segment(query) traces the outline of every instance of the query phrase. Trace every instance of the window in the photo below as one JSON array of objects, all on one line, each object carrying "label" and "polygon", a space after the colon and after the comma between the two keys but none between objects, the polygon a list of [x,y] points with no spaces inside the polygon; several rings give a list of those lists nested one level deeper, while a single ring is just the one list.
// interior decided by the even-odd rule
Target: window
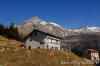
[{"label": "window", "polygon": [[41,42],[40,45],[43,45],[44,43],[45,42]]},{"label": "window", "polygon": [[94,60],[96,60],[96,57],[94,57]]},{"label": "window", "polygon": [[51,46],[50,49],[52,49]]},{"label": "window", "polygon": [[52,46],[52,51],[54,48],[54,46]]},{"label": "window", "polygon": [[38,50],[40,48],[38,45]]},{"label": "window", "polygon": [[32,40],[33,39],[30,39],[30,43]]},{"label": "window", "polygon": [[58,50],[58,47],[55,47],[55,50]]},{"label": "window", "polygon": [[34,36],[32,35],[31,33],[30,37]]},{"label": "window", "polygon": [[31,46],[29,46],[28,48],[30,51],[31,47]]}]

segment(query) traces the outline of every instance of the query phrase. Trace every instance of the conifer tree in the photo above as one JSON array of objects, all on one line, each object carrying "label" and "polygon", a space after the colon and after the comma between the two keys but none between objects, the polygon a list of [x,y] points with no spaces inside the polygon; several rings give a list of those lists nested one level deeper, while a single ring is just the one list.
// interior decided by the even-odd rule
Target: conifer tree
[{"label": "conifer tree", "polygon": [[3,33],[5,29],[4,25],[2,24],[0,24],[0,35],[5,35]]},{"label": "conifer tree", "polygon": [[19,33],[16,27],[14,27],[14,23],[10,23],[12,24],[8,27],[8,38],[19,40],[21,40]]},{"label": "conifer tree", "polygon": [[7,38],[13,39],[17,40],[22,41],[22,35],[23,37],[22,33],[20,36],[18,30],[17,29],[14,25],[14,23],[11,23],[11,25],[7,27],[6,27],[2,24],[0,24],[0,35],[2,35],[6,37]]}]

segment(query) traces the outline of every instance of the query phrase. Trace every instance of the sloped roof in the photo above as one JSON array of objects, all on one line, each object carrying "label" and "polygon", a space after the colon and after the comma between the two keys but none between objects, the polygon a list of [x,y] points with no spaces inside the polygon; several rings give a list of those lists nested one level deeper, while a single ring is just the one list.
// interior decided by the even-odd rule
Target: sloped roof
[{"label": "sloped roof", "polygon": [[61,39],[63,39],[61,37],[54,35],[50,33],[44,32],[40,30],[35,28],[36,29],[32,29],[34,30],[26,36],[25,39],[31,34],[35,31],[37,31],[45,34],[56,38]]},{"label": "sloped roof", "polygon": [[98,53],[99,52],[93,49],[89,49],[87,50],[94,53]]}]

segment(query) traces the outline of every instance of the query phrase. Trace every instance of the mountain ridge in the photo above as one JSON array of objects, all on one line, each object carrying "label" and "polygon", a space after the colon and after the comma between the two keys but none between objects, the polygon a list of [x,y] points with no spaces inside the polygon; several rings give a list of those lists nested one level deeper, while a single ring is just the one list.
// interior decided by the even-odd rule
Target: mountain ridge
[{"label": "mountain ridge", "polygon": [[18,28],[19,32],[25,35],[27,35],[34,29],[34,25],[38,27],[40,29],[45,31],[49,31],[46,33],[50,33],[54,35],[59,35],[61,37],[70,36],[68,35],[72,35],[85,34],[83,33],[88,34],[90,33],[91,35],[91,33],[100,32],[100,27],[96,27],[92,26],[88,27],[90,26],[84,26],[80,28],[76,29],[64,28],[61,26],[53,22],[48,22],[44,21],[37,17],[33,17],[29,19],[24,21],[24,22],[21,23],[14,26]]},{"label": "mountain ridge", "polygon": [[47,22],[46,22],[36,17],[32,17],[32,18],[20,24],[14,26],[18,28],[19,32],[25,35],[25,36],[29,34],[31,32],[32,32],[33,29],[38,28],[38,29],[43,31],[44,32],[49,33],[53,35],[60,36],[58,37],[63,37],[66,35],[64,34],[65,32],[64,28],[63,28],[59,25],[55,23],[49,22],[51,23]]}]

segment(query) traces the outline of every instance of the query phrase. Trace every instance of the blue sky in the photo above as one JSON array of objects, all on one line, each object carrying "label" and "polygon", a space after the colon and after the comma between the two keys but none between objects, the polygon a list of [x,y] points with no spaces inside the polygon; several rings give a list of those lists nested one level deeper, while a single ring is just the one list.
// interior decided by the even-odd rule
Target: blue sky
[{"label": "blue sky", "polygon": [[19,24],[19,23],[32,17],[32,16],[36,16],[43,20],[47,21],[48,22],[54,22],[58,24],[59,24],[65,28],[79,28],[85,25],[91,26],[95,26],[100,27],[100,0],[0,0],[0,23],[2,23],[6,26],[7,26],[12,22],[16,23],[14,24]]}]

